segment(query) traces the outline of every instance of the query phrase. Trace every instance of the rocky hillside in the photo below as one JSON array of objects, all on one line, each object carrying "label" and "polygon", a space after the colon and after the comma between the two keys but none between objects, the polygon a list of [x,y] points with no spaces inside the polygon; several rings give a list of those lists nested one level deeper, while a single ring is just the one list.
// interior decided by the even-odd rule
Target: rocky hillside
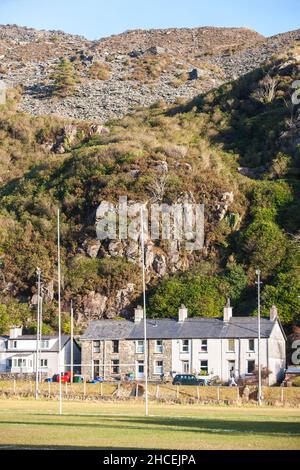
[{"label": "rocky hillside", "polygon": [[[193,315],[219,315],[228,295],[232,298],[237,314],[254,313],[256,308],[255,269],[261,267],[263,283],[263,310],[265,314],[273,303],[277,303],[282,321],[288,325],[299,321],[300,261],[299,245],[300,223],[300,155],[299,150],[300,134],[299,107],[291,103],[292,84],[299,76],[299,47],[296,43],[291,50],[242,77],[180,105],[167,106],[160,104],[110,122],[103,126],[93,122],[29,116],[19,110],[25,98],[12,91],[6,105],[1,107],[0,132],[1,177],[0,190],[0,288],[0,327],[3,331],[11,321],[21,322],[29,328],[33,327],[33,310],[36,300],[36,266],[42,267],[46,299],[44,320],[49,330],[57,325],[56,280],[56,210],[59,205],[62,211],[63,271],[63,308],[67,313],[71,297],[75,304],[78,329],[91,318],[129,316],[134,306],[140,301],[141,283],[138,242],[97,241],[95,227],[97,207],[102,200],[117,202],[119,196],[127,195],[130,201],[153,201],[171,203],[184,199],[205,204],[205,244],[202,250],[188,252],[163,241],[146,243],[147,278],[149,315],[172,316],[183,301]],[[65,313],[64,331],[70,327]]]},{"label": "rocky hillside", "polygon": [[[160,100],[170,104],[185,99],[191,99],[199,94],[219,86],[226,81],[237,78],[252,70],[300,38],[300,30],[269,38],[265,38],[256,32],[242,28],[213,28],[209,27],[192,29],[140,30],[132,31],[96,41],[89,41],[81,37],[69,35],[58,31],[41,31],[15,26],[1,26],[0,31],[0,79],[5,80],[9,86],[22,85],[22,98],[19,108],[34,115],[56,114],[61,117],[95,120],[99,123],[122,116],[139,108],[149,107]],[[58,96],[55,92],[55,74],[61,57],[71,62],[74,86],[63,96]]]}]

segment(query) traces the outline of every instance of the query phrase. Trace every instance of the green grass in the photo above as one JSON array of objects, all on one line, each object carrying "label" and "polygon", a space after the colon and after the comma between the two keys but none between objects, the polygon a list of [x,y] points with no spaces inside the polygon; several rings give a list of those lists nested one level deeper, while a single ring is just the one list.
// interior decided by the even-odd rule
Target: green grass
[{"label": "green grass", "polygon": [[63,404],[63,416],[58,416],[58,401],[16,400],[0,400],[0,449],[7,448],[68,448],[141,449],[145,448],[158,449],[278,449],[300,449],[300,408],[259,408],[255,406],[241,407],[217,407],[194,405],[171,405],[150,403],[150,415],[147,419],[144,415],[144,402],[137,401],[123,403],[101,402],[67,402]]}]

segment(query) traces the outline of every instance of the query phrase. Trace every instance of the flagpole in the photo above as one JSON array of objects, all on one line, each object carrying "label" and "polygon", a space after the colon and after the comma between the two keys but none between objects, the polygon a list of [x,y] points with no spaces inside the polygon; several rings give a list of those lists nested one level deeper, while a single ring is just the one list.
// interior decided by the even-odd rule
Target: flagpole
[{"label": "flagpole", "polygon": [[61,363],[60,359],[61,349],[61,264],[60,241],[60,211],[58,208],[57,215],[57,255],[58,261],[57,259],[58,273],[58,321],[59,337],[58,344],[59,342],[58,351],[58,363],[59,383],[59,414],[62,415],[62,393],[61,370]]},{"label": "flagpole", "polygon": [[42,286],[40,289],[40,318],[39,337],[39,382],[43,381],[42,380],[41,360],[42,352],[42,326],[43,308],[43,297]]},{"label": "flagpole", "polygon": [[258,296],[258,403],[261,407],[262,403],[262,387],[261,366],[261,272],[262,271],[258,270],[256,272],[257,276]]},{"label": "flagpole", "polygon": [[73,326],[74,318],[73,306],[73,302],[71,299],[71,376],[70,380],[72,384],[73,382],[74,363],[74,348],[73,344],[74,338],[74,324]]},{"label": "flagpole", "polygon": [[142,272],[143,294],[143,307],[144,313],[143,317],[144,327],[144,365],[145,387],[145,413],[147,417],[149,413],[148,410],[148,359],[147,336],[147,330],[146,307],[146,288],[145,275],[144,244],[144,226],[143,211],[143,207],[141,207],[141,243],[142,265]]},{"label": "flagpole", "polygon": [[39,336],[40,320],[40,285],[41,271],[38,267],[36,271],[37,275],[38,284],[37,297],[37,327],[36,348],[36,364],[35,385],[35,398],[38,399],[39,392],[39,388],[38,384],[39,380],[39,340],[40,334]]}]

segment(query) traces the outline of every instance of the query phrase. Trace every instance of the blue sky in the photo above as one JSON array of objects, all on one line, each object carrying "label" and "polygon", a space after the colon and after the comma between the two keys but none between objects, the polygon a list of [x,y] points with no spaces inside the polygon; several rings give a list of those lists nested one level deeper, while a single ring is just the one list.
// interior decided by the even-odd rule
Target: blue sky
[{"label": "blue sky", "polygon": [[117,34],[126,30],[140,28],[146,29],[153,28],[210,26],[245,26],[253,29],[267,36],[278,33],[300,28],[300,0],[148,0],[0,0],[0,24],[17,24],[42,29],[58,29],[71,33],[83,35],[90,39],[95,39],[113,34]]}]

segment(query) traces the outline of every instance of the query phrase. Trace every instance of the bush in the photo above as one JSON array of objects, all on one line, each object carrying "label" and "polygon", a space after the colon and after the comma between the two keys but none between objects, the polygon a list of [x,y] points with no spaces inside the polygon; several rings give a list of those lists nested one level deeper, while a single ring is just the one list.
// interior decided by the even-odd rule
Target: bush
[{"label": "bush", "polygon": [[89,69],[89,77],[93,79],[100,80],[109,80],[110,78],[110,69],[108,65],[104,63],[98,62],[94,62]]},{"label": "bush", "polygon": [[292,381],[292,385],[295,387],[300,387],[300,376],[298,377],[297,377]]}]

